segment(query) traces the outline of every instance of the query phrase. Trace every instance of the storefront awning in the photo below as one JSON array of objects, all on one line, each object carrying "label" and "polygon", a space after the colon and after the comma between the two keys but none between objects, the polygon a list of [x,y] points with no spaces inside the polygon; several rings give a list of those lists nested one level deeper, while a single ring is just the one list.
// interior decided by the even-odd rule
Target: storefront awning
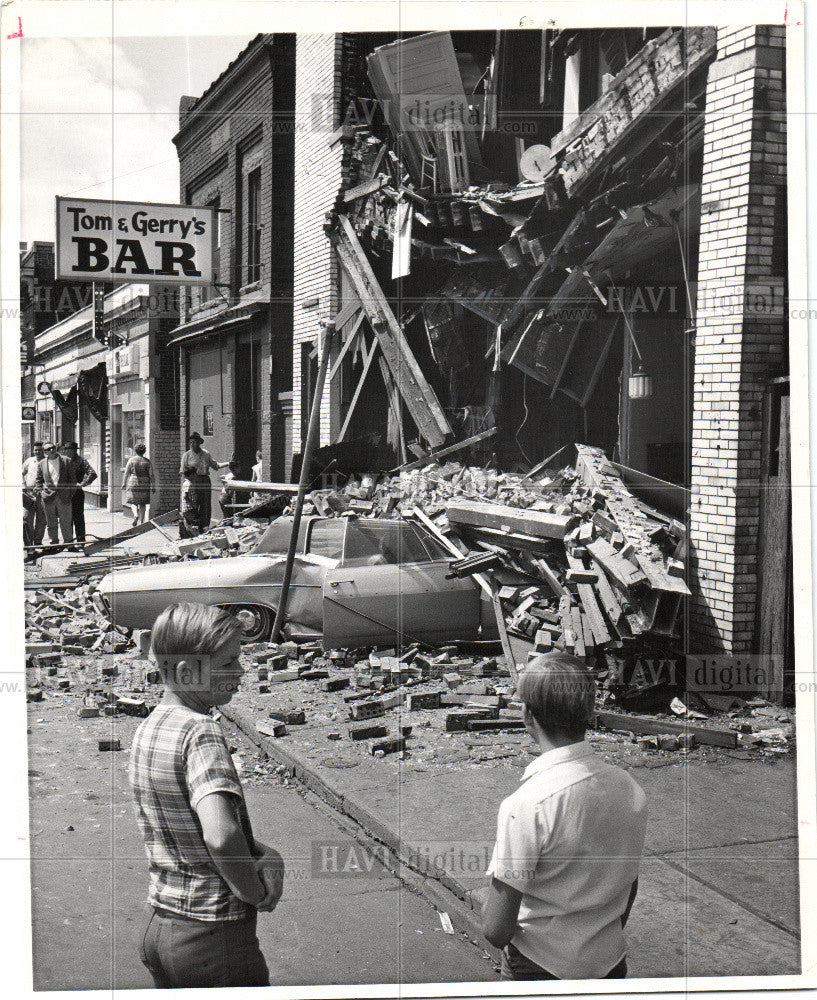
[{"label": "storefront awning", "polygon": [[190,321],[174,329],[168,342],[168,346],[208,335],[214,332],[221,332],[249,322],[267,303],[258,303],[239,307],[226,307],[218,312],[203,318]]}]

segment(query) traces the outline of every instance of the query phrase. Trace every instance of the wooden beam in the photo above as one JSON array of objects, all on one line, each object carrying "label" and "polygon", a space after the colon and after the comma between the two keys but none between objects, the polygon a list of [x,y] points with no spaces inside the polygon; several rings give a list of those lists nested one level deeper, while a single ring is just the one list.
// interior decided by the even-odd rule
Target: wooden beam
[{"label": "wooden beam", "polygon": [[[420,508],[415,506],[412,510],[410,515],[418,520],[430,534],[452,554],[455,558],[459,559],[470,554],[464,547],[460,548],[440,530]],[[492,596],[491,587],[483,573],[473,574],[474,579],[488,596]]]},{"label": "wooden beam", "polygon": [[630,732],[636,735],[653,735],[670,734],[674,735],[691,734],[695,736],[697,742],[701,744],[731,748],[737,747],[737,733],[733,731],[696,726],[660,720],[650,717],[631,715],[615,712],[596,712],[595,719],[597,724],[613,731]]},{"label": "wooden beam", "polygon": [[347,203],[376,192],[390,182],[388,177],[381,175],[373,179],[346,190],[343,195],[344,201]]},{"label": "wooden beam", "polygon": [[540,537],[562,540],[577,519],[574,517],[538,511],[527,508],[515,508],[504,505],[461,501],[449,503],[446,510],[449,521],[461,524],[492,528],[504,531],[517,531]]},{"label": "wooden beam", "polygon": [[434,390],[430,387],[409,347],[404,334],[372,270],[349,219],[342,215],[337,218],[340,228],[333,230],[331,237],[340,258],[350,277],[382,349],[397,386],[417,427],[432,448],[440,447],[452,431]]},{"label": "wooden beam", "polygon": [[346,355],[357,339],[362,324],[366,317],[365,313],[362,308],[349,334],[341,348],[335,361],[328,375],[328,381],[331,382],[337,374]]},{"label": "wooden beam", "polygon": [[507,631],[504,614],[499,596],[498,588],[494,579],[489,577],[492,604],[505,657],[511,677],[514,683],[518,683],[518,674],[517,667]]},{"label": "wooden beam", "polygon": [[254,492],[294,494],[298,492],[298,484],[260,481],[249,481],[231,480],[229,483],[231,489],[235,488]]},{"label": "wooden beam", "polygon": [[600,564],[603,569],[612,576],[621,587],[625,589],[647,582],[647,577],[639,568],[620,556],[612,546],[604,538],[600,538],[586,545],[587,550],[595,561]]},{"label": "wooden beam", "polygon": [[430,453],[415,461],[392,470],[393,473],[410,471],[436,461],[441,458],[446,457],[472,445],[493,436],[497,433],[497,427],[492,427],[454,444],[450,445],[435,452]]},{"label": "wooden beam", "polygon": [[399,456],[401,462],[405,462],[407,457],[406,443],[404,433],[400,398],[387,364],[381,353],[378,361],[388,398],[390,408],[395,418],[399,434]]},{"label": "wooden beam", "polygon": [[336,315],[332,321],[332,324],[338,332],[352,317],[356,312],[362,308],[360,301],[350,301],[345,304]]},{"label": "wooden beam", "polygon": [[607,628],[592,585],[588,584],[578,584],[577,589],[579,599],[593,634],[596,645],[605,645],[613,640]]},{"label": "wooden beam", "polygon": [[178,509],[159,516],[142,524],[130,527],[108,538],[97,540],[83,545],[82,550],[85,556],[90,556],[121,542],[155,529],[159,525],[164,525],[173,523],[179,520],[180,515]]},{"label": "wooden beam", "polygon": [[520,484],[527,481],[547,467],[549,463],[563,451],[564,451],[567,445],[563,445],[563,446],[536,465],[520,480]]},{"label": "wooden beam", "polygon": [[348,408],[344,422],[335,442],[342,442],[350,425],[354,411],[370,369],[378,346],[378,340],[374,338],[364,358],[363,369],[358,383]]}]

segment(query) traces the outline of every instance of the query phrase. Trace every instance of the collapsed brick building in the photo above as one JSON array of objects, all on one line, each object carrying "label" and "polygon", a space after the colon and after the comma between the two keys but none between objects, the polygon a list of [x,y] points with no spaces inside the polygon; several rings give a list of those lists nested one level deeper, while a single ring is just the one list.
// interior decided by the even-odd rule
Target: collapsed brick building
[{"label": "collapsed brick building", "polygon": [[[758,26],[611,29],[258,35],[199,98],[182,97],[177,136],[183,204],[215,206],[221,218],[213,286],[182,293],[178,320],[165,319],[152,344],[151,391],[160,397],[161,475],[168,504],[179,486],[173,465],[190,432],[197,429],[218,460],[236,457],[246,477],[260,449],[265,480],[283,481],[297,474],[318,374],[322,324],[336,327],[321,410],[319,459],[314,472],[358,473],[396,468],[414,457],[447,451],[462,462],[524,472],[554,454],[565,465],[574,442],[602,449],[632,492],[686,526],[684,650],[713,653],[781,653],[792,665],[792,592],[788,388],[785,28]],[[126,387],[128,371],[115,371],[121,353],[109,356],[108,375]],[[97,443],[110,464],[114,437],[109,427]],[[146,408],[138,394],[123,401],[123,413]]]},{"label": "collapsed brick building", "polygon": [[[313,35],[296,38],[296,120],[311,124],[296,133],[293,398],[293,439],[303,436],[317,368],[320,317],[334,319],[339,328],[322,413],[322,443],[349,468],[399,466],[414,438],[431,448],[478,436],[466,459],[524,469],[572,441],[601,446],[643,497],[688,522],[686,649],[712,653],[791,652],[791,541],[789,495],[786,264],[785,29],[762,25],[750,27],[430,33],[422,36]],[[432,115],[448,99],[449,118]]]}]

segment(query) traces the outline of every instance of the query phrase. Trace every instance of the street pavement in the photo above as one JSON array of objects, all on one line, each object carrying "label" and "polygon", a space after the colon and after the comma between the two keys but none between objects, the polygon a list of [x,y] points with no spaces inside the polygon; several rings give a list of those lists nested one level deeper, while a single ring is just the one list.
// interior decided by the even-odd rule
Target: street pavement
[{"label": "street pavement", "polygon": [[[638,895],[628,926],[630,976],[634,978],[791,975],[800,972],[798,866],[795,759],[791,754],[775,759],[717,748],[687,759],[683,754],[649,755],[637,749],[623,736],[598,732],[588,735],[596,750],[610,762],[626,767],[647,793],[649,820]],[[438,764],[420,757],[419,745],[404,762],[396,754],[381,760],[348,751],[338,742],[336,751],[320,750],[321,728],[312,726],[303,736],[262,741],[272,754],[281,753],[307,781],[416,868],[441,867],[463,896],[485,883],[484,873],[493,845],[498,804],[517,787],[526,763],[534,756],[523,734],[503,736],[505,760],[500,746],[487,749],[499,759],[476,762],[452,735],[451,751],[436,754]],[[224,711],[250,731],[255,718],[250,697],[242,691]],[[402,717],[419,728],[414,712]],[[423,743],[422,723],[415,744]]]},{"label": "street pavement", "polygon": [[[787,975],[799,972],[798,856],[795,758],[790,754],[773,757],[727,750],[661,755],[643,754],[622,736],[591,734],[598,751],[633,774],[647,792],[650,817],[639,894],[628,927],[630,977],[670,977]],[[32,781],[32,846],[35,878],[35,971],[44,988],[67,978],[81,986],[86,962],[74,954],[77,929],[97,931],[83,914],[86,899],[100,926],[107,928],[114,889],[117,894],[116,916],[100,984],[146,984],[132,941],[140,917],[133,902],[142,898],[145,866],[121,773],[124,754],[99,761],[89,723],[73,719],[65,724],[93,760],[77,764],[78,774],[66,779],[64,765],[47,753],[42,765],[54,778],[44,811],[38,808],[46,786],[39,778]],[[522,734],[506,736],[510,754],[490,747],[478,762],[457,744],[433,763],[420,759],[374,758],[325,742],[329,727],[265,743],[273,756],[280,751],[325,797],[406,858],[431,857],[464,895],[484,882],[485,852],[491,853],[498,803],[517,786],[529,754]],[[433,910],[379,868],[377,877],[350,873],[339,879],[297,880],[291,915],[286,908],[261,922],[267,954],[276,956],[283,983],[490,980],[493,970],[480,951],[442,933]],[[260,837],[292,820],[282,844],[300,844],[307,829],[311,840],[330,839],[325,816],[310,809],[297,795],[267,778],[247,789]],[[69,864],[50,877],[49,862],[64,859],[75,836],[64,833],[71,816],[91,831],[95,854],[71,876]],[[130,524],[124,515],[89,510],[89,532],[107,536]],[[127,543],[129,549],[147,552],[160,550],[167,540],[154,530]],[[55,719],[31,740],[33,761],[44,741],[59,740],[64,725]],[[83,768],[98,784],[101,770],[108,799],[84,800]],[[258,711],[242,692],[233,703],[252,734]],[[302,871],[307,854],[288,857],[293,872]],[[71,928],[61,933],[58,925],[66,907]],[[41,717],[53,711],[48,703],[30,707]],[[77,755],[70,740],[62,749]],[[44,829],[34,836],[38,817]]]},{"label": "street pavement", "polygon": [[[143,927],[148,878],[147,862],[127,781],[127,750],[139,719],[128,718],[79,720],[76,716],[76,698],[58,695],[29,707],[29,762],[34,989],[39,990],[128,989],[153,985],[138,956],[138,936]],[[247,801],[257,837],[280,849],[288,864],[284,895],[275,912],[259,916],[259,939],[271,972],[273,986],[497,981],[491,957],[458,934],[445,934],[436,910],[370,857],[334,821],[325,809],[309,804],[297,786],[283,781],[234,730],[229,737],[243,766]],[[114,734],[122,741],[123,753],[100,753],[97,738]]]}]

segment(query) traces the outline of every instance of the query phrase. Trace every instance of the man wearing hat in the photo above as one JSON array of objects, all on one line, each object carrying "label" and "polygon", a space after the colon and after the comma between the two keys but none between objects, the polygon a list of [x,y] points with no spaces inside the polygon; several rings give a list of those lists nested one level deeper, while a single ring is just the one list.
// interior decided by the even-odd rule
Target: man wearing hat
[{"label": "man wearing hat", "polygon": [[47,440],[43,445],[44,457],[38,464],[35,480],[35,487],[41,498],[43,503],[50,542],[55,545],[59,543],[58,526],[62,534],[64,544],[73,542],[72,498],[76,487],[68,462],[58,454],[55,444]]},{"label": "man wearing hat", "polygon": [[70,474],[77,486],[72,497],[72,517],[76,541],[84,542],[86,532],[84,510],[85,497],[84,489],[97,479],[97,474],[88,461],[80,454],[77,442],[71,441],[61,446],[60,451],[62,455],[68,463]]},{"label": "man wearing hat", "polygon": [[217,463],[207,450],[202,448],[203,438],[198,432],[193,432],[188,439],[190,447],[182,456],[179,473],[182,477],[182,493],[181,506],[182,524],[187,537],[194,536],[209,529],[211,518],[211,483],[209,473],[210,469],[218,469],[228,466],[228,462]]}]

